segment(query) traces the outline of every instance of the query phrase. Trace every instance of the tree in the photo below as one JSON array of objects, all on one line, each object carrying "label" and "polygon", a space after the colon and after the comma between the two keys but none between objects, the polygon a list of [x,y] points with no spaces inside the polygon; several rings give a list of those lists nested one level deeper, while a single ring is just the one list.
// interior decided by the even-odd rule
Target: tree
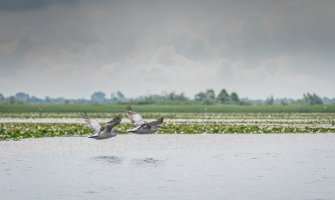
[{"label": "tree", "polygon": [[102,103],[106,100],[105,95],[106,97],[105,93],[98,91],[100,92],[94,92],[91,96],[91,101],[95,103]]},{"label": "tree", "polygon": [[117,91],[116,95],[118,99],[122,101],[125,100],[125,96],[121,91]]},{"label": "tree", "polygon": [[273,105],[274,103],[274,99],[272,95],[266,99],[265,102],[266,105]]},{"label": "tree", "polygon": [[238,93],[232,92],[230,96],[231,101],[236,104],[239,104],[240,102],[239,98],[237,94]]},{"label": "tree", "polygon": [[215,93],[213,89],[207,89],[206,92],[207,99],[208,98],[212,100],[215,100]]},{"label": "tree", "polygon": [[215,94],[214,90],[210,89],[208,89],[204,92],[199,92],[199,93],[195,95],[195,100],[201,102],[205,104],[214,104],[215,102]]},{"label": "tree", "polygon": [[28,102],[29,100],[29,95],[25,93],[21,92],[19,92],[15,94],[15,98],[19,101],[24,102]]},{"label": "tree", "polygon": [[123,102],[127,101],[126,97],[125,96],[122,92],[118,90],[119,91],[113,92],[111,93],[110,100],[109,102],[113,103],[118,102]]},{"label": "tree", "polygon": [[4,95],[1,93],[0,94],[0,102],[3,102],[5,99]]},{"label": "tree", "polygon": [[166,93],[164,98],[168,100],[177,101],[186,101],[188,100],[186,96],[185,97],[184,93],[176,94],[178,93],[172,92],[168,94],[167,95]]},{"label": "tree", "polygon": [[200,92],[196,94],[195,97],[195,101],[197,101],[201,102],[202,101],[206,98],[206,94],[204,92]]},{"label": "tree", "polygon": [[29,102],[32,103],[43,103],[43,99],[38,98],[34,96],[32,96],[31,98],[30,96]]},{"label": "tree", "polygon": [[304,103],[311,105],[316,105],[323,104],[322,99],[317,95],[315,93],[311,94],[307,92],[306,94],[303,94],[303,99]]},{"label": "tree", "polygon": [[6,99],[6,100],[9,104],[13,104],[17,103],[17,101],[15,97],[16,96],[11,96]]},{"label": "tree", "polygon": [[230,98],[229,95],[225,89],[222,89],[218,95],[217,97],[217,101],[224,104],[229,102]]}]

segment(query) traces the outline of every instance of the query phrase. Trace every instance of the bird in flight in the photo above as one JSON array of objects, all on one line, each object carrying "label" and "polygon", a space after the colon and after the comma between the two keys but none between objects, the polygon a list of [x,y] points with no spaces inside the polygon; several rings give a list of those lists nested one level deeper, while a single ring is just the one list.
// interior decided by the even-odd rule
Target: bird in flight
[{"label": "bird in flight", "polygon": [[103,126],[100,125],[96,120],[92,119],[89,118],[86,112],[83,112],[81,115],[82,117],[85,121],[89,128],[90,127],[92,129],[93,133],[93,135],[88,138],[91,138],[98,139],[98,140],[110,138],[116,136],[118,132],[119,133],[121,132],[115,127],[121,122],[122,116],[121,114],[116,115],[113,119],[109,121]]},{"label": "bird in flight", "polygon": [[127,113],[128,117],[133,124],[134,128],[127,130],[127,132],[129,132],[139,134],[147,134],[154,133],[160,128],[164,128],[160,125],[163,123],[163,117],[157,119],[157,120],[150,122],[145,122],[140,114],[136,112],[135,113],[129,104],[126,108]]}]

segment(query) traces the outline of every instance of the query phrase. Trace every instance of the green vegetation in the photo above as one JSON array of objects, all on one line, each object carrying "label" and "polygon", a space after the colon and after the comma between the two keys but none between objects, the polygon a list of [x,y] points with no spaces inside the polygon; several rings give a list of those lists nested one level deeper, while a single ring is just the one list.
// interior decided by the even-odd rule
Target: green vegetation
[{"label": "green vegetation", "polygon": [[257,99],[239,98],[239,95],[235,92],[228,93],[226,89],[222,89],[218,94],[212,89],[208,89],[204,91],[201,91],[194,95],[194,98],[187,97],[184,92],[179,93],[173,92],[163,92],[160,94],[153,94],[132,98],[128,98],[120,91],[112,92],[110,96],[101,91],[95,92],[92,94],[90,99],[81,98],[77,99],[67,99],[62,97],[54,98],[47,96],[44,98],[35,97],[23,92],[19,92],[12,96],[5,97],[4,95],[0,93],[0,104],[120,104],[127,103],[141,105],[147,105],[151,104],[162,105],[196,104],[209,105],[217,104],[234,105],[293,105],[297,104],[302,105],[312,105],[335,104],[335,98],[330,99],[326,97],[321,98],[321,97],[314,93],[305,93],[302,98],[298,99],[286,98],[275,98],[272,96],[265,100],[261,99]]},{"label": "green vegetation", "polygon": [[26,138],[52,137],[61,136],[67,136],[84,135],[90,132],[89,128],[85,126],[78,124],[44,124],[22,123],[23,124],[16,123],[4,123],[0,125],[0,140],[6,140],[11,139],[16,140]]},{"label": "green vegetation", "polygon": [[[227,124],[223,123],[186,123],[188,124],[180,123],[165,123],[165,128],[160,130],[159,133],[172,134],[199,134],[203,133],[222,134],[243,134],[250,133],[254,134],[263,133],[335,133],[335,127],[321,127],[311,125],[302,127],[296,126],[287,126],[287,124],[274,125],[252,124],[242,125],[231,123]],[[85,124],[66,124],[62,123],[52,124],[46,124],[40,123],[36,124],[32,123],[4,123],[0,125],[0,140],[16,140],[26,138],[52,137],[67,136],[86,136],[91,135],[91,131]],[[131,127],[131,124],[121,124],[117,127],[124,132]]]},{"label": "green vegetation", "polygon": [[[246,106],[240,105],[228,105],[216,104],[212,105],[192,104],[188,104],[186,105],[133,105],[133,107],[136,111],[141,112],[155,113],[159,112],[170,113],[240,113],[247,113],[251,112],[264,113],[281,113],[307,113],[311,112],[330,113],[335,112],[335,105],[250,105]],[[82,111],[100,113],[111,113],[124,112],[126,104],[58,104],[60,105],[42,104],[38,105],[32,104],[0,104],[0,115],[7,113],[41,113],[39,114],[48,113],[78,113]]]},{"label": "green vegetation", "polygon": [[[191,105],[132,105],[134,110],[141,113],[145,119],[157,118],[161,116],[165,118],[164,129],[159,130],[159,133],[179,134],[180,133],[188,134],[211,133],[215,134],[238,133],[335,133],[335,105],[257,105],[251,106],[215,104],[213,105],[189,104]],[[125,113],[126,104],[94,104],[52,105],[44,104],[40,105],[24,104],[14,104],[10,105],[0,105],[0,140],[46,137],[67,136],[86,136],[91,135],[91,131],[83,122],[66,118],[80,118],[80,112],[85,111],[93,118],[104,118],[111,119],[117,112]],[[122,123],[117,127],[124,132],[132,126],[130,123]],[[45,123],[39,123],[38,118],[44,118]],[[221,99],[225,100],[224,93]],[[14,120],[6,122],[6,119]],[[26,123],[30,120],[33,123]],[[13,123],[16,119],[18,123]],[[27,120],[21,123],[23,119]]]},{"label": "green vegetation", "polygon": [[288,127],[284,125],[282,126],[273,126],[251,125],[246,125],[224,124],[173,124],[169,123],[165,125],[168,128],[160,130],[161,133],[184,133],[188,134],[215,133],[232,133],[236,134],[245,133],[254,133],[252,134],[259,133],[328,133],[335,132],[335,128],[306,127],[299,128],[295,127]]}]

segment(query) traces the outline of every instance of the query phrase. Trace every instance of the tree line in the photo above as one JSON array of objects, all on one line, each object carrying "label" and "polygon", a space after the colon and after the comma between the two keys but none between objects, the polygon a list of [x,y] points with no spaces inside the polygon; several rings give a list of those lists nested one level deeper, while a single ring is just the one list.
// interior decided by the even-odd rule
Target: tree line
[{"label": "tree line", "polygon": [[314,93],[304,93],[302,98],[297,100],[289,98],[275,98],[271,96],[266,99],[259,99],[257,100],[245,98],[240,98],[236,92],[229,92],[225,89],[222,89],[217,95],[213,89],[207,89],[207,90],[199,92],[192,98],[187,97],[184,93],[169,92],[164,92],[161,94],[157,94],[142,96],[135,98],[128,98],[120,91],[112,92],[109,97],[104,92],[98,91],[93,93],[89,99],[67,99],[62,97],[56,98],[52,98],[48,96],[42,99],[23,92],[19,92],[12,96],[5,97],[4,95],[0,93],[0,103],[3,104],[112,104],[121,103],[144,104],[204,104],[208,105],[217,104],[251,105],[259,104],[260,105],[272,105],[305,104],[310,105],[331,104],[335,104],[335,98],[330,99],[326,97],[322,98]]}]

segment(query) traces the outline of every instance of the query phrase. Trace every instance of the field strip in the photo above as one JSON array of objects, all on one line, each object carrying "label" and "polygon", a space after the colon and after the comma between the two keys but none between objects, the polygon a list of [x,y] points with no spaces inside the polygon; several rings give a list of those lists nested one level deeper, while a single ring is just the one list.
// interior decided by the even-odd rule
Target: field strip
[{"label": "field strip", "polygon": [[[257,124],[261,125],[268,124],[322,124],[331,124],[331,121],[328,119],[320,119],[314,118],[316,119],[164,119],[164,122],[169,123],[182,123],[180,124],[189,123],[217,123],[242,124],[240,125],[247,124]],[[85,123],[83,119],[77,118],[0,118],[0,123],[59,123],[80,124]],[[110,120],[110,118],[96,118],[94,119],[100,123],[104,123]],[[130,123],[130,119],[123,118],[121,123]],[[156,119],[144,119],[149,122]]]}]

